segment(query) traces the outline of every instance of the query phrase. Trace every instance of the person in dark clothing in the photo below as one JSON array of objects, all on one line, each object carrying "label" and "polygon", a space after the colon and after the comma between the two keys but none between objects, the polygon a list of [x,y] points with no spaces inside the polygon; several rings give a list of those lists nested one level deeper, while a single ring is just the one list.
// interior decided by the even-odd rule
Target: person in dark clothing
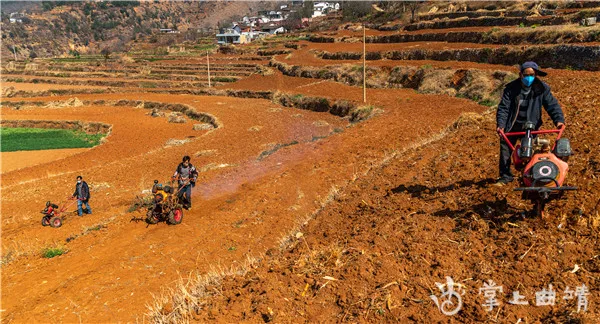
[{"label": "person in dark clothing", "polygon": [[196,168],[190,163],[190,156],[184,156],[182,162],[178,165],[176,170],[172,177],[173,181],[177,180],[179,185],[178,192],[178,196],[183,202],[183,207],[188,210],[191,209],[191,193],[192,189],[195,185],[198,175]]},{"label": "person in dark clothing", "polygon": [[75,190],[72,197],[76,198],[77,200],[78,215],[81,216],[83,215],[82,205],[85,204],[86,210],[86,214],[91,214],[92,212],[91,208],[89,205],[90,193],[89,188],[86,182],[82,180],[82,176],[77,176],[77,182]]},{"label": "person in dark clothing", "polygon": [[[506,85],[496,114],[497,131],[512,132],[517,132],[524,131],[525,123],[532,122],[535,126],[536,131],[542,126],[541,112],[543,106],[557,128],[562,128],[565,124],[563,112],[556,98],[552,95],[550,87],[538,78],[541,76],[546,76],[548,74],[540,70],[538,65],[534,62],[524,62],[520,68],[520,77]],[[511,162],[511,151],[507,143],[501,137],[500,142],[499,171],[499,178],[496,185],[503,185],[513,181],[514,177],[510,170]],[[510,137],[509,139],[514,146],[518,137]]]}]

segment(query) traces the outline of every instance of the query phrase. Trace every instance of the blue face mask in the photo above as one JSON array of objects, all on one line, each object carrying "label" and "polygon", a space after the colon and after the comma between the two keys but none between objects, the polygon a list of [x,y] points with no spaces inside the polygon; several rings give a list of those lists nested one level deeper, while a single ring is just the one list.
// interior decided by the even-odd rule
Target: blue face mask
[{"label": "blue face mask", "polygon": [[532,84],[535,78],[535,76],[525,76],[522,78],[522,82],[526,87],[530,87]]}]

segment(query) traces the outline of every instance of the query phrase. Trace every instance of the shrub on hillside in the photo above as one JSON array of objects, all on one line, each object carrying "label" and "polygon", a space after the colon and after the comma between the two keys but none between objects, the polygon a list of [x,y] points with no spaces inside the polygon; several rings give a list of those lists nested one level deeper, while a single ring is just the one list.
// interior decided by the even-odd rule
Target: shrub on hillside
[{"label": "shrub on hillside", "polygon": [[356,20],[363,17],[367,15],[371,12],[372,6],[372,1],[347,1],[343,3],[342,13],[343,21],[351,21]]}]

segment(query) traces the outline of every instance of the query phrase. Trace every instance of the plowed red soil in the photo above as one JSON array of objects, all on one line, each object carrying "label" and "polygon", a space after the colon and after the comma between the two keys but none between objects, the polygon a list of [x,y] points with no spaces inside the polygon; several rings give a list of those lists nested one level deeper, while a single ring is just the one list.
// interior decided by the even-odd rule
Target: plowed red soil
[{"label": "plowed red soil", "polygon": [[48,150],[28,151],[6,152],[0,152],[1,168],[0,174],[15,170],[53,161],[64,159],[66,157],[84,152],[90,149],[86,148],[81,149],[60,149]]},{"label": "plowed red soil", "polygon": [[86,81],[90,80],[95,81],[102,81],[117,82],[121,81],[126,82],[151,82],[153,81],[159,84],[162,83],[173,83],[190,82],[188,81],[178,81],[162,80],[158,80],[138,78],[122,78],[117,77],[113,78],[107,77],[63,77],[43,76],[39,76],[16,74],[3,74],[3,77],[10,78],[20,78],[25,80],[34,79],[56,80],[59,81]]},{"label": "plowed red soil", "polygon": [[[112,124],[113,130],[106,143],[84,153],[61,160],[4,174],[2,184],[3,245],[5,253],[13,251],[14,260],[5,266],[2,274],[4,319],[24,322],[53,318],[64,321],[103,321],[140,319],[152,293],[160,294],[160,288],[195,269],[205,271],[218,264],[229,264],[248,255],[255,255],[269,248],[294,226],[294,220],[312,210],[333,185],[338,185],[393,150],[427,135],[410,122],[411,106],[400,104],[406,102],[417,103],[432,132],[437,132],[464,111],[481,111],[480,107],[465,100],[448,98],[449,105],[441,112],[429,97],[405,90],[369,90],[370,102],[381,107],[388,118],[378,117],[357,126],[346,128],[347,122],[329,114],[282,108],[267,101],[216,97],[174,96],[141,94],[77,95],[80,100],[113,100],[122,99],[185,103],[219,118],[224,126],[209,133],[192,131],[190,124],[168,124],[165,118],[150,118],[145,109],[122,107],[83,107],[58,109],[36,108],[18,111],[2,108],[4,119],[56,119],[96,121]],[[167,180],[180,158],[187,153],[198,167],[223,164],[230,165],[200,173],[200,184],[194,190],[195,208],[186,214],[183,225],[146,227],[144,223],[130,222],[132,217],[142,215],[125,213],[135,196],[150,187],[153,179]],[[75,175],[83,175],[92,188],[92,206],[94,214],[81,218],[69,214],[60,229],[41,228],[38,211],[46,200],[60,201],[72,193]],[[361,100],[361,89],[331,83],[308,86],[301,90],[328,97]],[[52,259],[40,258],[39,251],[54,242],[62,244],[70,251],[66,254]],[[283,149],[258,162],[257,157],[277,144],[291,143],[295,139],[300,143]],[[164,147],[169,138],[183,139],[194,136],[191,142],[182,146]],[[315,142],[313,138],[330,135],[335,127],[345,131]],[[85,230],[97,224],[107,224],[99,231]],[[23,99],[57,101],[68,97]],[[263,126],[257,133],[248,130],[254,126]],[[392,141],[386,129],[391,129],[395,135]],[[65,239],[77,235],[76,239],[65,244]],[[284,81],[282,90],[292,89]]]},{"label": "plowed red soil", "polygon": [[[367,52],[377,52],[399,50],[413,50],[417,49],[428,50],[447,50],[473,48],[491,48],[506,47],[506,45],[485,44],[473,43],[424,42],[404,42],[402,43],[393,43],[389,44],[371,43],[367,44]],[[329,52],[362,52],[363,48],[363,43],[314,43],[309,47],[319,50],[325,50]],[[574,43],[571,45],[594,46],[598,46],[600,43]],[[554,45],[535,45],[538,46],[556,46]],[[512,46],[522,48],[519,44]]]},{"label": "plowed red soil", "polygon": [[[406,61],[400,60],[377,60],[368,62],[369,66],[385,66],[389,67],[402,66],[420,66],[427,65],[438,68],[474,69],[493,70],[505,70],[514,72],[517,66],[511,67],[502,65],[460,61],[442,61],[412,60]],[[308,43],[309,45],[290,54],[279,55],[273,56],[277,61],[291,65],[312,66],[325,66],[347,64],[362,64],[362,60],[326,60],[318,58],[310,49],[317,49],[322,48],[323,44],[315,43]],[[367,44],[367,52],[369,49],[371,44]]]},{"label": "plowed red soil", "polygon": [[[487,44],[461,43],[433,42],[407,42],[403,43],[384,44],[372,43],[367,44],[367,52],[376,52],[398,50],[431,49],[432,50],[460,49],[465,48],[492,48],[497,47],[497,45]],[[329,52],[362,52],[363,48],[363,43],[314,43],[311,47],[318,50],[325,50]]]},{"label": "plowed red soil", "polygon": [[[1,107],[2,119],[79,120],[113,125],[107,142],[85,152],[3,173],[1,187],[2,304],[0,314],[2,322],[143,322],[152,298],[174,287],[179,280],[221,268],[236,267],[249,258],[266,257],[246,275],[226,277],[194,317],[196,321],[355,322],[526,322],[598,322],[599,262],[598,240],[600,193],[596,182],[600,174],[598,155],[600,147],[597,82],[600,72],[550,70],[548,80],[567,115],[567,134],[575,150],[567,183],[581,188],[548,206],[550,217],[543,221],[529,216],[530,205],[513,192],[514,184],[500,188],[488,186],[496,176],[498,141],[492,112],[472,101],[443,95],[422,95],[407,89],[367,89],[367,103],[377,111],[371,119],[355,124],[331,114],[283,107],[262,99],[157,94],[120,88],[121,93],[76,95],[82,101],[134,100],[185,104],[219,119],[221,127],[208,131],[194,131],[192,119],[183,124],[169,123],[166,117],[151,117],[148,109],[105,105],[53,108],[22,105],[19,110]],[[127,212],[137,196],[151,187],[154,178],[166,183],[183,155],[189,155],[201,174],[193,193],[193,209],[185,212],[182,225],[145,225],[142,212]],[[218,88],[279,91],[362,102],[362,89],[324,80],[293,78],[276,73],[264,76],[258,74]],[[78,218],[71,204],[60,229],[40,226],[41,210],[48,199],[59,204],[73,193],[76,175],[82,175],[91,188],[93,214]],[[464,309],[454,317],[442,316],[428,296],[439,293],[434,283],[444,282],[446,275],[465,286]],[[309,46],[275,58],[290,65],[321,66],[361,62],[319,60],[309,50],[319,48],[330,51],[340,45],[301,43]],[[555,307],[515,306],[506,303],[516,289],[533,305],[535,292],[551,284],[560,292]],[[375,61],[369,65],[401,65],[504,70],[514,71],[514,67],[464,62],[412,61]],[[486,313],[478,289],[489,278],[505,288],[498,296],[502,306]],[[584,284],[590,289],[588,312],[578,314],[573,300],[564,302],[562,291]],[[205,63],[201,57],[147,63],[176,68]],[[2,98],[3,102],[56,102],[73,96]],[[42,249],[59,246],[67,253],[50,259],[41,257]],[[215,55],[222,62],[264,64],[268,61],[227,60],[236,56]],[[454,123],[465,112],[476,113],[470,117]],[[290,236],[291,248],[278,249]],[[180,145],[166,145],[171,140],[188,140]]]},{"label": "plowed red soil", "polygon": [[39,84],[29,83],[3,82],[2,85],[4,87],[13,87],[17,91],[21,90],[28,91],[42,91],[55,89],[59,90],[68,89],[104,89],[108,87],[96,86],[82,86],[70,85],[48,84]]},{"label": "plowed red soil", "polygon": [[[594,108],[600,98],[594,91],[597,73],[556,71],[547,78],[565,110],[568,127],[565,135],[571,139],[576,154],[570,161],[569,185],[579,185],[579,191],[567,194],[565,200],[555,201],[548,206],[548,219],[542,220],[530,215],[531,206],[512,190],[516,184],[505,187],[490,186],[495,181],[498,142],[492,113],[480,120],[462,120],[457,130],[429,144],[399,155],[381,168],[377,168],[339,193],[336,200],[296,235],[290,249],[268,253],[262,263],[242,276],[229,276],[218,286],[219,290],[193,319],[198,321],[249,322],[411,322],[428,323],[439,322],[462,323],[488,322],[563,323],[595,323],[600,321],[598,289],[600,267],[598,241],[600,191],[595,184],[600,173],[598,158],[600,121]],[[442,295],[435,283],[445,283],[447,275],[464,286],[463,309],[453,317],[442,315],[429,295]],[[584,285],[589,288],[587,311],[578,312],[577,300],[564,300],[566,290]],[[495,296],[500,304],[491,311],[486,311],[484,295],[479,290],[490,280],[504,289]],[[536,306],[536,293],[550,286],[554,287],[557,303],[553,306]],[[528,305],[509,305],[514,291],[519,291]]]},{"label": "plowed red soil", "polygon": [[[460,32],[487,32],[493,29],[497,30],[500,29],[505,30],[516,29],[519,27],[507,26],[499,26],[481,27],[463,27],[459,28],[437,29],[422,29],[411,31],[381,31],[370,29],[366,29],[366,36],[379,36],[399,34],[430,34],[437,33]],[[349,37],[362,37],[363,33],[362,30],[355,31],[347,30],[337,30],[339,31],[320,33],[325,36],[333,36],[338,37],[342,36]],[[561,28],[554,26],[540,26],[539,28],[552,29]]]}]

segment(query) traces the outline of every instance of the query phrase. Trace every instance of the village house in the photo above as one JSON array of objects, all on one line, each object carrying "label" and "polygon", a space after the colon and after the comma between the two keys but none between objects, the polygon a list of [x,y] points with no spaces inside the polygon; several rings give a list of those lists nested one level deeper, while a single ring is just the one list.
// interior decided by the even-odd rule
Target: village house
[{"label": "village house", "polygon": [[269,35],[269,33],[261,31],[260,28],[255,28],[252,26],[248,26],[244,28],[243,27],[241,34],[246,36],[246,39],[250,42],[251,42]]},{"label": "village house", "polygon": [[221,45],[238,44],[242,44],[249,43],[251,40],[250,34],[242,33],[242,28],[236,23],[232,28],[226,29],[224,33],[218,34],[216,35],[218,44]]},{"label": "village house", "polygon": [[270,24],[265,24],[260,27],[263,32],[273,35],[277,34],[281,34],[287,32],[287,31],[281,24],[277,23],[268,23]]},{"label": "village house", "polygon": [[170,28],[163,28],[159,29],[160,33],[180,33],[180,31],[178,30],[174,30]]},{"label": "village house", "polygon": [[10,23],[23,23],[23,18],[24,20],[25,16],[23,13],[20,13],[14,12],[10,14],[10,18],[9,19]]},{"label": "village house", "polygon": [[340,7],[339,3],[327,2],[319,2],[314,4],[313,9],[314,7],[314,11],[312,17],[313,18],[325,15],[330,12],[333,11],[337,11],[341,8]]},{"label": "village house", "polygon": [[[224,45],[229,44],[243,44],[251,42],[254,40],[270,35],[286,33],[287,29],[283,27],[283,23],[289,16],[292,11],[287,5],[282,5],[280,11],[259,11],[257,16],[245,16],[238,21],[233,23],[233,27],[216,35],[218,44]],[[331,6],[336,7],[333,3]]]}]

